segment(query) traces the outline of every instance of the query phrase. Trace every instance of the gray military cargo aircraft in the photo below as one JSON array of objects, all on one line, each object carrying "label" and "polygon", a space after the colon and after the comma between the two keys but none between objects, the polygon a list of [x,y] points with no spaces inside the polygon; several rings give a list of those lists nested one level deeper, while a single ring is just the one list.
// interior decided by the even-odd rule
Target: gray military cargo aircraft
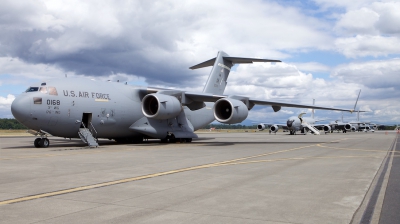
[{"label": "gray military cargo aircraft", "polygon": [[12,113],[17,120],[31,129],[31,133],[39,137],[34,140],[34,147],[47,147],[51,144],[46,136],[50,135],[68,138],[80,138],[90,146],[98,147],[97,138],[113,139],[118,142],[141,142],[145,139],[159,139],[163,142],[189,142],[198,137],[194,132],[215,120],[228,124],[240,123],[247,118],[248,112],[255,105],[270,105],[276,113],[283,107],[291,107],[346,111],[352,110],[325,107],[258,100],[242,96],[231,96],[223,95],[231,68],[235,64],[259,62],[281,62],[277,60],[231,57],[221,50],[214,58],[189,68],[194,69],[213,66],[202,93],[196,93],[178,90],[130,86],[119,82],[105,82],[79,78],[68,78],[54,79],[30,86],[25,92],[15,98],[11,107]]}]

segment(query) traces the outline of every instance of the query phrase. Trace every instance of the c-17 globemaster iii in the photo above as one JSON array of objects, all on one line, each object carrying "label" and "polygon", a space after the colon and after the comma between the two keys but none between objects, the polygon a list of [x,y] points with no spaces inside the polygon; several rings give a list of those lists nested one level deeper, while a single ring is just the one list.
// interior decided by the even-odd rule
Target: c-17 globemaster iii
[{"label": "c-17 globemaster iii", "polygon": [[163,142],[189,142],[198,137],[194,132],[215,120],[228,124],[240,123],[247,118],[248,112],[255,105],[270,105],[276,113],[283,107],[292,107],[347,111],[352,110],[258,100],[242,96],[231,96],[223,95],[226,86],[229,73],[234,64],[260,62],[281,62],[277,60],[231,57],[221,50],[216,57],[189,68],[196,69],[209,66],[213,66],[203,91],[199,93],[178,90],[130,86],[119,82],[106,82],[91,80],[83,78],[69,78],[53,79],[31,86],[14,100],[11,107],[12,113],[17,120],[31,129],[31,133],[40,136],[34,140],[35,147],[48,147],[50,143],[46,136],[50,135],[68,138],[80,138],[90,146],[98,146],[97,139],[102,138],[113,139],[119,142],[142,142],[144,138],[159,139]]}]

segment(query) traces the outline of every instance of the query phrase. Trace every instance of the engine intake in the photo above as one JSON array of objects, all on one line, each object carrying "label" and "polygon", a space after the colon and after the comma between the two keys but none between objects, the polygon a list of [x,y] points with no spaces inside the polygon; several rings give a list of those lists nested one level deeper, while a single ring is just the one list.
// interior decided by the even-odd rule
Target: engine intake
[{"label": "engine intake", "polygon": [[331,131],[331,127],[328,125],[324,125],[323,129],[325,133],[326,132],[330,132]]},{"label": "engine intake", "polygon": [[265,125],[263,124],[259,124],[258,123],[257,128],[259,131],[263,131],[265,129]]},{"label": "engine intake", "polygon": [[222,123],[230,124],[239,123],[246,119],[248,115],[248,109],[246,105],[241,101],[239,100],[228,98],[223,98],[216,101],[216,102],[214,106],[214,116],[216,120]]},{"label": "engine intake", "polygon": [[272,133],[276,133],[279,129],[280,128],[276,125],[272,125],[270,128],[270,130]]},{"label": "engine intake", "polygon": [[169,119],[178,116],[182,109],[181,103],[179,101],[176,97],[167,95],[154,93],[155,94],[149,94],[144,97],[142,101],[142,111],[145,116],[149,118],[160,119]]}]

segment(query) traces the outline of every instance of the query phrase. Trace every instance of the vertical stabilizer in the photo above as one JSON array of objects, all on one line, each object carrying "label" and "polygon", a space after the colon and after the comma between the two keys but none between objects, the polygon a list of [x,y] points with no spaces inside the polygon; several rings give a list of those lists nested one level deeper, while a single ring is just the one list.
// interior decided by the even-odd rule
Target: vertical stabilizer
[{"label": "vertical stabilizer", "polygon": [[247,64],[255,62],[282,62],[279,60],[264,59],[254,58],[247,58],[231,57],[223,51],[218,51],[217,57],[201,63],[194,66],[190,67],[190,69],[196,69],[211,66],[213,66],[205,86],[203,90],[204,93],[209,93],[217,95],[221,95],[223,94],[227,84],[227,80],[231,69],[234,64],[239,64],[243,63]]},{"label": "vertical stabilizer", "polygon": [[360,89],[357,99],[355,103],[354,110],[356,109],[356,104],[357,106],[358,101],[361,91],[361,89]]},{"label": "vertical stabilizer", "polygon": [[219,51],[214,63],[212,69],[205,86],[203,90],[204,93],[210,93],[218,95],[222,95],[223,94],[227,84],[227,80],[232,66],[234,66],[232,62],[228,60],[224,60],[224,57],[230,57],[225,52],[221,51]]}]

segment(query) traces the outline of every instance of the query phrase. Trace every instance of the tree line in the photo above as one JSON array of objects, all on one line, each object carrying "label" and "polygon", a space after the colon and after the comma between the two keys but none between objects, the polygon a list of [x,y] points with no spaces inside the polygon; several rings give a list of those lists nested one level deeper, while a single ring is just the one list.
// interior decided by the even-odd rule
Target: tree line
[{"label": "tree line", "polygon": [[245,126],[247,125],[235,124],[230,125],[228,124],[210,124],[206,126],[205,129],[215,128],[216,129],[257,129],[257,125]]},{"label": "tree line", "polygon": [[13,130],[18,129],[27,129],[27,127],[26,127],[20,123],[15,119],[0,118],[0,129],[6,130],[13,129]]}]

